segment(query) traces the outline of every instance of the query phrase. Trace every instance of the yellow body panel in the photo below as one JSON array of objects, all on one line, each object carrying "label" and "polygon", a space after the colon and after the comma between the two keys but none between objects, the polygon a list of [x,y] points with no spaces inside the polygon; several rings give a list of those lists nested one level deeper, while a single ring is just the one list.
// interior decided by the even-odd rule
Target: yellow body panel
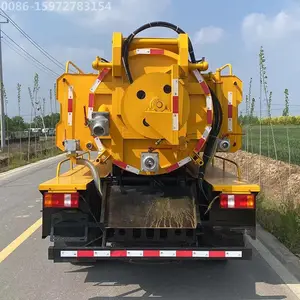
[{"label": "yellow body panel", "polygon": [[[80,190],[86,190],[89,183],[93,181],[93,178],[90,171],[87,167],[83,166],[75,166],[72,168],[70,170],[62,174],[39,185],[39,191],[60,192],[72,192]],[[105,177],[109,172],[112,164],[108,161],[104,164],[100,164],[95,162],[94,164],[101,177]]]},{"label": "yellow body panel", "polygon": [[[205,61],[193,64],[188,61],[188,35],[180,34],[178,38],[167,39],[153,38],[134,38],[130,46],[129,59],[130,69],[134,80],[132,84],[128,83],[122,62],[122,44],[124,40],[121,33],[114,33],[112,41],[112,62],[103,62],[98,56],[91,66],[100,72],[93,74],[85,74],[77,67],[78,74],[65,73],[57,79],[57,96],[61,110],[61,118],[56,129],[56,144],[63,151],[65,147],[64,140],[78,140],[78,151],[98,150],[96,142],[87,123],[90,90],[99,75],[106,68],[110,69],[94,92],[93,112],[104,111],[109,112],[110,129],[109,136],[99,137],[105,149],[99,153],[100,163],[96,163],[101,177],[107,176],[114,160],[121,161],[139,170],[141,165],[141,152],[156,151],[159,156],[159,171],[155,174],[165,174],[169,167],[188,157],[192,157],[195,146],[203,134],[207,125],[207,118],[206,95],[194,74],[193,70],[206,71],[209,64]],[[218,138],[228,137],[231,143],[230,153],[241,149],[242,139],[242,130],[238,122],[238,107],[242,100],[242,82],[238,77],[232,74],[231,65],[227,65],[212,73],[201,74],[219,99],[223,112],[223,124]],[[40,185],[40,190],[54,190],[65,191],[84,190],[92,179],[87,167],[77,166],[66,173]],[[250,185],[243,181],[239,181],[212,166],[205,178],[213,186],[215,191],[236,192],[258,191],[259,187],[255,185]],[[174,80],[178,79],[178,130],[174,130],[174,104],[172,92],[166,93],[164,88],[167,84],[173,88]],[[69,86],[73,91],[72,116],[72,125],[68,124]],[[137,49],[153,49],[157,52],[163,51],[163,54],[154,55],[140,54]],[[228,107],[229,101],[232,106],[232,123],[229,129],[228,114]],[[144,99],[138,99],[137,94],[142,89],[146,95]],[[227,66],[231,69],[228,75],[222,75],[221,71]],[[139,175],[153,175],[140,170]],[[108,165],[101,164],[104,158]],[[151,126],[146,126],[144,120],[151,124]]]},{"label": "yellow body panel", "polygon": [[209,165],[206,171],[204,179],[213,186],[213,191],[217,191],[225,193],[231,193],[236,194],[240,193],[243,194],[247,194],[253,192],[259,192],[260,190],[259,186],[255,184],[250,184],[244,180],[240,180],[233,174],[226,172],[219,168]]},{"label": "yellow body panel", "polygon": [[[176,163],[181,159],[191,156],[196,144],[201,137],[207,125],[206,118],[206,98],[201,87],[193,73],[195,66],[188,62],[188,39],[186,34],[180,35],[178,39],[135,39],[131,46],[129,57],[129,62],[134,81],[130,86],[127,82],[124,70],[121,66],[121,50],[122,36],[119,32],[113,35],[112,56],[112,63],[102,63],[99,58],[92,65],[101,72],[101,67],[108,65],[113,69],[105,76],[95,92],[94,112],[99,111],[103,104],[110,115],[110,135],[100,138],[111,159],[119,160],[140,170],[140,154],[154,148],[158,148],[160,166],[158,174],[166,173],[168,168]],[[67,139],[75,139],[79,141],[79,150],[86,151],[89,144],[93,144],[93,150],[97,150],[97,146],[85,121],[88,106],[90,89],[97,78],[97,74],[64,74],[58,79],[57,88],[58,99],[61,105],[61,120],[57,127],[57,147],[64,149],[63,141]],[[232,146],[230,151],[234,152],[241,147],[241,129],[237,122],[237,110],[242,98],[242,83],[235,75],[221,76],[217,74],[202,74],[210,87],[218,96],[222,106],[225,121],[220,132],[220,137],[228,135],[227,121],[228,93],[232,93],[233,116],[232,131],[229,136]],[[172,80],[179,78],[179,130],[172,130],[173,114],[172,93],[167,94],[162,90],[165,85],[172,85]],[[73,126],[68,126],[68,86],[73,86],[74,95],[73,106]],[[147,47],[165,51],[163,55],[139,55],[136,50]],[[146,98],[142,100],[138,99],[136,95],[139,90],[146,91]],[[152,125],[147,127],[142,123],[145,118]],[[203,70],[209,66],[204,61],[201,66]],[[158,147],[154,146],[158,140],[162,140]]]}]

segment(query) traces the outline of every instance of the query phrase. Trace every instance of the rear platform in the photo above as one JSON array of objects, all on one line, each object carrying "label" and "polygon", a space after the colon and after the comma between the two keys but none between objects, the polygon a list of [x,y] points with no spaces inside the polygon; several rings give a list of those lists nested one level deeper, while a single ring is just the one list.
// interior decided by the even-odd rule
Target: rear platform
[{"label": "rear platform", "polygon": [[[207,204],[204,210],[201,206],[205,197],[198,191],[196,186],[175,176],[164,181],[164,177],[156,177],[155,184],[145,184],[144,179],[137,185],[131,185],[132,178],[123,176],[120,184],[118,177],[107,178],[102,180],[103,196],[97,195],[90,171],[85,166],[74,166],[64,174],[60,174],[58,165],[57,177],[41,184],[40,189],[43,194],[47,192],[56,193],[78,193],[83,200],[79,202],[78,214],[74,214],[74,210],[61,209],[43,210],[43,237],[49,236],[54,245],[49,248],[48,258],[56,262],[93,261],[107,259],[246,259],[251,259],[252,251],[244,245],[244,231],[248,229],[253,232],[255,225],[255,211],[245,209],[233,210],[223,210],[219,208],[219,202],[213,203],[208,211]],[[258,187],[240,179],[235,175],[213,165],[209,165],[205,178],[207,196],[211,199],[221,193],[258,193]],[[94,164],[100,172],[100,166],[95,160]]]}]

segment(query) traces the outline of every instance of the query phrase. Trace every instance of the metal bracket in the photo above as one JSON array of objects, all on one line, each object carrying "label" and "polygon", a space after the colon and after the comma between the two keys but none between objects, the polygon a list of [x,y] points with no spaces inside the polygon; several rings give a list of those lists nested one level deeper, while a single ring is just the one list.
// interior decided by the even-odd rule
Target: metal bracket
[{"label": "metal bracket", "polygon": [[77,153],[75,152],[79,150],[79,140],[71,139],[69,140],[64,140],[65,153],[66,151],[68,154],[69,155],[73,155]]},{"label": "metal bracket", "polygon": [[191,158],[197,165],[202,166],[204,163],[202,157],[199,156],[199,153],[198,153],[194,151],[192,155],[190,156]]}]

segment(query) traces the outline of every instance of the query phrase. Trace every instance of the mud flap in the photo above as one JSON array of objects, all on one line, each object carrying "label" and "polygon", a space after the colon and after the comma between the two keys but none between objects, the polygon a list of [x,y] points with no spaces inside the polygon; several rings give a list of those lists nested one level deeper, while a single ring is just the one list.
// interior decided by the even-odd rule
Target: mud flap
[{"label": "mud flap", "polygon": [[198,221],[195,199],[190,187],[174,186],[165,186],[155,190],[149,186],[138,186],[118,187],[112,186],[107,201],[107,227],[112,228],[196,228]]}]

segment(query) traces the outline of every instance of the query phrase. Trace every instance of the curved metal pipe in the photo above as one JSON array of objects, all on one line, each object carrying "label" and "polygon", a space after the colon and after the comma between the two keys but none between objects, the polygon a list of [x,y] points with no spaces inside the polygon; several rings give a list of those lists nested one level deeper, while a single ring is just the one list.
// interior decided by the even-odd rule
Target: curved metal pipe
[{"label": "curved metal pipe", "polygon": [[76,162],[79,165],[83,165],[89,168],[91,172],[93,179],[97,189],[101,196],[103,196],[103,194],[101,188],[101,180],[97,170],[92,162],[86,159],[82,158],[81,159],[77,159]]}]

